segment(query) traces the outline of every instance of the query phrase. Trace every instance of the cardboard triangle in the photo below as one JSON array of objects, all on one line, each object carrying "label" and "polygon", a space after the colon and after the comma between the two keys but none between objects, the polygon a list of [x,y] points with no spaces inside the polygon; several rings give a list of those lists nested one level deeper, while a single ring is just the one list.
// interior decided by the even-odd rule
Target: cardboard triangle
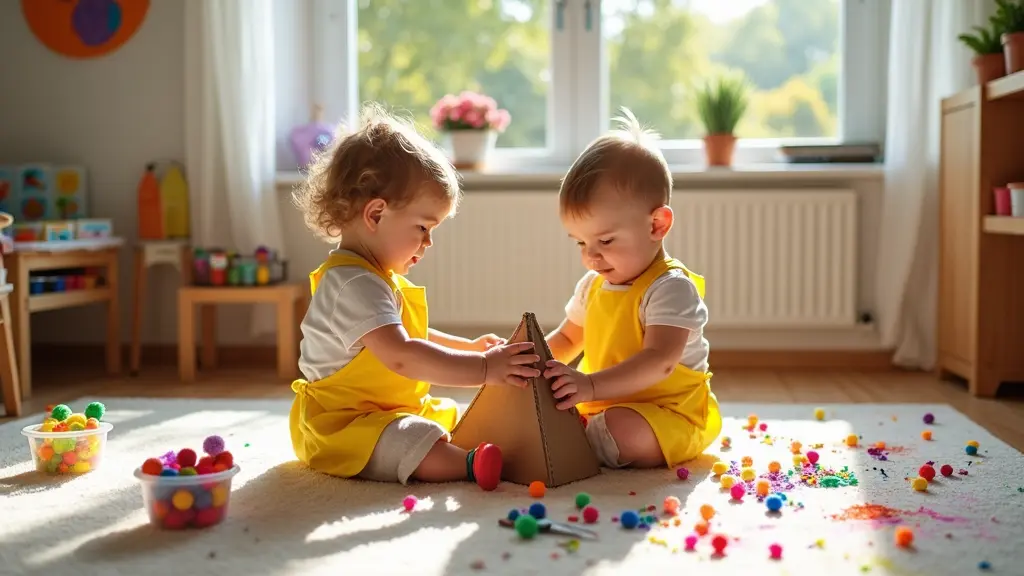
[{"label": "cardboard triangle", "polygon": [[[600,466],[589,444],[583,424],[576,409],[557,410],[549,379],[541,376],[530,380],[529,386],[523,388],[501,385],[483,385],[452,432],[452,443],[468,450],[485,441],[500,446],[503,456],[502,480],[524,485],[539,480],[551,488],[590,477],[600,473]],[[535,315],[527,312],[508,342],[533,341],[540,361],[536,367],[542,371],[551,354]]]}]

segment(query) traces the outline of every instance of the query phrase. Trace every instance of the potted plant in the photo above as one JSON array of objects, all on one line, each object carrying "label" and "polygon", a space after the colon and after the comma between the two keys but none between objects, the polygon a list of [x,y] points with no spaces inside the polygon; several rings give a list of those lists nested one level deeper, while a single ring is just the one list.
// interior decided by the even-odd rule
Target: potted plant
[{"label": "potted plant", "polygon": [[990,29],[974,26],[975,34],[962,34],[958,36],[959,40],[975,53],[972,63],[977,75],[978,83],[983,84],[1006,75],[1006,62],[1004,57],[1002,41],[1000,37],[1000,30],[993,21],[993,27]]},{"label": "potted plant", "polygon": [[1004,50],[1006,73],[1010,74],[1024,70],[1024,0],[996,0],[997,10],[990,20],[994,30],[1000,33],[1000,37]]},{"label": "potted plant", "polygon": [[746,112],[749,101],[749,88],[745,80],[739,76],[721,76],[714,82],[705,84],[696,94],[696,104],[699,117],[705,129],[704,144],[708,166],[731,166],[736,142],[735,129]]},{"label": "potted plant", "polygon": [[456,168],[463,169],[478,169],[483,166],[494,147],[498,134],[506,129],[511,119],[508,110],[498,108],[496,101],[491,97],[472,91],[463,91],[457,96],[448,93],[431,108],[430,113],[433,126],[444,134],[446,147]]}]

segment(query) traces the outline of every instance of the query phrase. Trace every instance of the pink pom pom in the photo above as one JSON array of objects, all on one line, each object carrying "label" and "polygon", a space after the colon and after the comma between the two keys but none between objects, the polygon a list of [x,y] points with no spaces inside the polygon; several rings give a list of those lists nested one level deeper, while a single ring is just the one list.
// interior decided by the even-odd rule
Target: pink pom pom
[{"label": "pink pom pom", "polygon": [[781,559],[783,550],[781,544],[774,543],[769,546],[770,559]]},{"label": "pink pom pom", "polygon": [[690,551],[694,550],[698,540],[698,536],[694,534],[690,534],[685,538],[684,542],[686,550]]},{"label": "pink pom pom", "polygon": [[819,459],[819,454],[815,451],[808,451],[806,455],[807,459],[811,464],[816,464]]},{"label": "pink pom pom", "polygon": [[732,486],[730,493],[733,499],[740,500],[742,499],[746,492],[745,484],[741,483],[737,483]]},{"label": "pink pom pom", "polygon": [[415,507],[418,501],[417,497],[413,495],[407,495],[403,500],[403,507],[407,512],[411,512]]},{"label": "pink pom pom", "polygon": [[689,475],[689,471],[686,467],[681,467],[676,470],[677,476],[680,480],[687,480]]}]

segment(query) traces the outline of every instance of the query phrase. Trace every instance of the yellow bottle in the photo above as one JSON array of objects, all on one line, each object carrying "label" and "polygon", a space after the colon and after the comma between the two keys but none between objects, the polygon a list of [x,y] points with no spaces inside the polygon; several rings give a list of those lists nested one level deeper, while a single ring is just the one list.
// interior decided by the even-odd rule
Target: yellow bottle
[{"label": "yellow bottle", "polygon": [[160,183],[160,190],[163,207],[164,231],[167,238],[187,238],[189,234],[190,217],[189,212],[188,186],[180,166],[172,163],[168,168]]}]

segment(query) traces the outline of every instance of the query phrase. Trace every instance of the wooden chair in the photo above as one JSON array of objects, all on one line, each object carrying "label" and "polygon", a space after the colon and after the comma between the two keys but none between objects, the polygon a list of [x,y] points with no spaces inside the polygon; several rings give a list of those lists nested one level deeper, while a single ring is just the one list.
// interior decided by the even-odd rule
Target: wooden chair
[{"label": "wooden chair", "polygon": [[[2,387],[4,407],[7,416],[17,417],[21,415],[21,391],[14,349],[14,342],[11,326],[11,317],[9,297],[13,290],[13,285],[8,281],[3,273],[4,282],[0,282],[0,335],[0,389]],[[0,231],[13,224],[13,217],[9,214],[0,212]],[[0,250],[0,270],[5,270],[3,263],[2,250]]]}]

